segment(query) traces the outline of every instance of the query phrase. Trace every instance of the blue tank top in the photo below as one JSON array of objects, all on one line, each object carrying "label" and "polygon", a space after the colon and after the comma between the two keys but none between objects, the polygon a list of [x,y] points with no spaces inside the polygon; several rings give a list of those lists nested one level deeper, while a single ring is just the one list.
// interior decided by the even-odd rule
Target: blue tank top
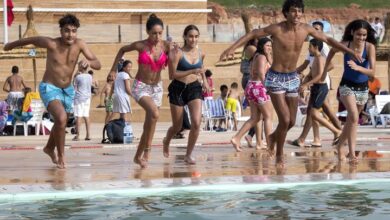
[{"label": "blue tank top", "polygon": [[185,54],[184,51],[182,51],[183,55],[181,59],[179,61],[177,68],[177,70],[181,71],[185,71],[193,69],[202,68],[203,64],[202,58],[200,50],[198,50],[199,52],[198,62],[194,63],[196,64],[191,64],[187,59]]},{"label": "blue tank top", "polygon": [[[358,71],[351,69],[347,62],[347,61],[352,60],[351,56],[349,54],[345,53],[344,56],[344,71],[343,76],[342,78],[355,83],[363,83],[368,81],[368,76]],[[361,63],[355,63],[358,65],[364,68],[369,68],[370,65],[369,62],[366,48],[366,44],[365,44],[362,56],[363,60],[363,62]],[[348,46],[349,48],[350,43],[349,41]]]}]

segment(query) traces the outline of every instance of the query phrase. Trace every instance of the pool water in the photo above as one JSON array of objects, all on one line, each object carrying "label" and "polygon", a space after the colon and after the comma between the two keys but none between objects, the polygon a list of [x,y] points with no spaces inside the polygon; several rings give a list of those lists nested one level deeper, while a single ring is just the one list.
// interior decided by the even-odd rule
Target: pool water
[{"label": "pool water", "polygon": [[288,219],[390,219],[390,180],[378,182],[372,181],[349,184],[329,183],[307,184],[288,186],[280,185],[280,187],[264,187],[260,184],[248,184],[248,190],[242,190],[246,185],[225,185],[218,190],[186,187],[149,194],[142,193],[137,195],[131,192],[138,189],[127,189],[130,193],[122,191],[97,194],[80,198],[60,199],[11,200],[0,200],[0,219],[181,219],[185,220],[202,219]]}]

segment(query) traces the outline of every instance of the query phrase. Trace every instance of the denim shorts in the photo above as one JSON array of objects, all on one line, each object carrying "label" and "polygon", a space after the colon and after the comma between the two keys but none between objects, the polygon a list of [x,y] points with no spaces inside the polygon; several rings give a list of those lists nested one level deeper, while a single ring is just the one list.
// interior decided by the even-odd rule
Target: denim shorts
[{"label": "denim shorts", "polygon": [[277,72],[271,69],[270,68],[266,74],[265,82],[265,86],[268,92],[271,93],[277,94],[281,94],[285,93],[287,95],[285,96],[293,97],[297,97],[298,95],[298,91],[300,84],[300,80],[298,75],[296,71],[295,72],[287,73],[283,73]]}]

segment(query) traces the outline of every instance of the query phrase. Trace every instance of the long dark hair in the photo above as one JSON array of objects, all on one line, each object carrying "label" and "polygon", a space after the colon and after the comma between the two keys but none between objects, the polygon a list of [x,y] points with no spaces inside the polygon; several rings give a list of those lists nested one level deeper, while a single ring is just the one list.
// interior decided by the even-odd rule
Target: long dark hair
[{"label": "long dark hair", "polygon": [[267,37],[264,37],[262,38],[258,41],[256,53],[263,54],[261,55],[266,55],[264,51],[264,45],[268,42],[272,42],[272,40],[271,39]]},{"label": "long dark hair", "polygon": [[351,22],[346,26],[344,34],[342,38],[342,41],[349,42],[349,41],[353,41],[353,32],[357,31],[358,29],[362,28],[367,30],[367,36],[366,41],[371,43],[375,45],[376,43],[375,35],[375,31],[367,21],[360,19],[358,19]]},{"label": "long dark hair", "polygon": [[122,65],[119,71],[120,72],[124,71],[124,68],[128,65],[133,63],[129,60],[125,60]]},{"label": "long dark hair", "polygon": [[244,51],[248,46],[253,45],[251,46],[256,46],[256,40],[259,40],[257,39],[252,39],[248,41],[244,47]]},{"label": "long dark hair", "polygon": [[163,21],[159,18],[153,13],[149,16],[149,17],[146,23],[146,30],[149,31],[156,25],[160,25],[163,29],[164,28]]},{"label": "long dark hair", "polygon": [[[188,32],[192,30],[196,30],[200,35],[200,32],[197,26],[192,24],[191,24],[187,26],[186,27],[184,30],[183,35],[183,39],[186,35],[187,37]],[[184,38],[184,47],[186,44],[186,42]]]}]

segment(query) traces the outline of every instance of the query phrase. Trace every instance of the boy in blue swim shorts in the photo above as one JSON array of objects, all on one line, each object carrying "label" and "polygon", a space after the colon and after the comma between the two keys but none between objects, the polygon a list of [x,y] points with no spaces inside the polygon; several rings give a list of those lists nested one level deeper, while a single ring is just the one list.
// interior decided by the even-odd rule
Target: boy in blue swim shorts
[{"label": "boy in blue swim shorts", "polygon": [[[46,48],[47,52],[46,69],[42,81],[39,86],[40,95],[48,111],[54,117],[54,124],[50,134],[49,140],[43,150],[47,154],[49,155],[53,163],[57,164],[57,167],[61,169],[65,168],[64,148],[65,142],[65,131],[68,115],[68,113],[73,112],[73,106],[74,92],[72,84],[72,78],[75,67],[78,62],[78,58],[81,52],[86,59],[81,60],[82,65],[86,67],[90,67],[98,71],[102,66],[94,54],[90,51],[85,42],[77,37],[77,30],[80,25],[78,18],[71,14],[67,14],[59,20],[60,33],[61,37],[53,38],[40,36],[27,38],[8,43],[4,46],[4,50],[8,51],[14,48],[32,44],[37,47]],[[57,148],[57,155],[54,149]]]},{"label": "boy in blue swim shorts", "polygon": [[316,31],[311,25],[300,22],[304,11],[304,5],[303,0],[285,0],[282,8],[282,12],[286,20],[276,24],[272,24],[263,28],[253,30],[242,37],[221,54],[220,60],[228,59],[234,56],[234,51],[239,47],[249,41],[249,40],[268,36],[272,36],[273,44],[273,63],[266,76],[264,84],[270,96],[279,120],[277,127],[270,137],[269,151],[272,156],[274,153],[274,148],[276,144],[276,161],[278,165],[284,166],[283,148],[288,130],[295,124],[296,115],[298,104],[298,98],[299,80],[296,72],[298,59],[304,42],[308,35],[342,51],[351,54],[356,60],[361,61],[361,56],[349,48],[321,32]]}]

